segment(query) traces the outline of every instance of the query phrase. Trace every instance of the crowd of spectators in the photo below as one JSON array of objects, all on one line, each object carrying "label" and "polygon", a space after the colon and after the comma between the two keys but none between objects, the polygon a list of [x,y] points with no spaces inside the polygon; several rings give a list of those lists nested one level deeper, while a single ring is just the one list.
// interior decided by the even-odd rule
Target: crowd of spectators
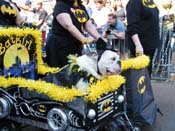
[{"label": "crowd of spectators", "polygon": [[[85,6],[88,13],[94,25],[99,33],[105,38],[106,38],[109,33],[114,35],[117,39],[125,39],[125,34],[127,22],[126,17],[126,6],[128,2],[128,0],[82,0],[84,6]],[[17,5],[21,10],[20,14],[21,13],[25,20],[29,22],[35,22],[38,28],[42,31],[47,31],[47,35],[50,29],[51,29],[53,16],[52,15],[53,9],[56,1],[54,0],[50,0],[50,2],[43,1],[39,0],[36,1],[32,0],[20,1],[22,0],[16,0]],[[174,2],[171,0],[154,0],[159,9],[160,15],[160,17],[166,14],[171,14],[175,12],[174,7],[168,8],[164,8],[169,4]],[[114,24],[111,24],[111,20],[113,20]],[[109,31],[106,33],[107,29]]]}]

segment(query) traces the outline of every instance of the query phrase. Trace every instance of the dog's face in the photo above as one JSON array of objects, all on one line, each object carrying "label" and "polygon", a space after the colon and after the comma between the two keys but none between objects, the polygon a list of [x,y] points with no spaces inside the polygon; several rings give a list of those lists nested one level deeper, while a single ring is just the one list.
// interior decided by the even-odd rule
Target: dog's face
[{"label": "dog's face", "polygon": [[118,53],[110,50],[105,50],[107,51],[104,51],[102,55],[101,55],[99,60],[97,64],[98,64],[98,68],[100,73],[101,73],[102,76],[111,75],[117,74],[120,73],[121,70],[121,66],[119,57]]},{"label": "dog's face", "polygon": [[[106,51],[102,51],[100,54],[94,53],[96,52],[92,52],[88,54],[81,56],[77,58],[77,62],[81,69],[86,71],[91,74],[96,78],[98,79],[102,79],[105,76],[110,75],[114,75],[119,73],[121,68],[119,57],[119,55],[117,53],[110,50],[104,50]],[[84,82],[82,77],[77,83],[76,86],[79,89],[86,91],[88,87],[87,83]],[[99,55],[101,54],[102,52],[102,55]]]}]

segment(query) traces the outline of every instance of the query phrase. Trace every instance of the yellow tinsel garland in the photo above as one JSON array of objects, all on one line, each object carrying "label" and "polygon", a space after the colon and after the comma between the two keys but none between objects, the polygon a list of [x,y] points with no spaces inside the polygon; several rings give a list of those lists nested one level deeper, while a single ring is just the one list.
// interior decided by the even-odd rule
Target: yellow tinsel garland
[{"label": "yellow tinsel garland", "polygon": [[139,56],[135,58],[130,58],[126,60],[121,60],[121,65],[122,71],[124,71],[128,69],[142,69],[148,66],[150,61],[148,56],[144,55],[140,55],[142,56]]},{"label": "yellow tinsel garland", "polygon": [[[13,78],[15,77],[7,78],[3,77],[5,76],[0,76],[0,82],[1,80],[0,86],[1,88],[5,88],[6,89],[12,86],[16,85],[20,88],[25,88],[31,91],[34,91],[40,94],[42,94],[46,95],[52,99],[57,101],[64,102],[68,102],[74,100],[76,97],[81,96],[83,97],[86,93],[82,91],[78,90],[74,87],[71,88],[73,89],[69,89],[65,87],[56,85],[52,83],[48,83],[44,81],[38,80],[31,80],[23,78]],[[123,83],[124,85],[125,80],[124,78],[118,75],[113,75],[115,76],[110,76],[96,82],[98,83],[94,84],[93,84],[89,87],[87,96],[86,97],[87,101],[94,102],[95,102],[99,99],[97,98],[101,98],[103,94],[117,90]]]},{"label": "yellow tinsel garland", "polygon": [[90,85],[88,89],[88,95],[86,97],[87,100],[94,103],[95,102],[102,97],[103,94],[115,91],[119,88],[121,87],[121,85],[125,83],[125,81],[124,77],[123,77],[119,75],[113,75],[111,76],[106,77],[102,80],[100,80],[95,84]]},{"label": "yellow tinsel garland", "polygon": [[44,81],[36,80],[31,80],[23,78],[10,78],[0,77],[1,84],[0,85],[2,88],[6,88],[5,89],[10,87],[16,85],[20,88],[25,88],[31,91],[34,91],[40,94],[42,94],[46,95],[52,99],[57,101],[64,102],[68,102],[73,100],[78,96],[83,96],[84,94],[85,93],[73,87],[72,89],[69,89],[65,87],[59,86],[56,85],[52,83],[48,83]]},{"label": "yellow tinsel garland", "polygon": [[50,72],[54,72],[59,70],[59,68],[53,68],[49,67],[43,63],[42,56],[42,42],[41,31],[32,29],[30,28],[26,28],[22,29],[18,28],[0,28],[0,36],[9,36],[9,37],[13,35],[18,36],[24,36],[24,37],[28,35],[32,35],[34,37],[36,45],[36,52],[35,50],[36,54],[37,64],[37,69],[39,74],[44,74]]}]

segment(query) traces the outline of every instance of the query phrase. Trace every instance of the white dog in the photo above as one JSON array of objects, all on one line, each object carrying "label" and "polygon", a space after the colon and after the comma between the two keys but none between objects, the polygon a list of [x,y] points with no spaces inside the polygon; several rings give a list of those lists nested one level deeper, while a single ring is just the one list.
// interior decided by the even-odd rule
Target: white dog
[{"label": "white dog", "polygon": [[89,79],[91,76],[95,78],[96,79],[102,79],[104,76],[109,75],[118,74],[120,71],[120,64],[119,55],[115,52],[108,50],[104,50],[99,53],[95,52],[91,52],[85,55],[79,56],[81,57],[76,58],[76,64],[72,66],[71,58],[70,60],[70,64],[66,66],[60,71],[56,73],[51,73],[45,76],[43,79],[44,80],[48,82],[54,83],[58,85],[66,86],[71,88],[72,86],[76,86],[76,88],[85,91],[87,91],[87,89],[89,85]]},{"label": "white dog", "polygon": [[[120,66],[121,68],[119,56],[116,52],[110,50],[106,50],[104,51],[103,51],[101,55],[100,55],[96,53],[92,53],[85,55],[83,55],[77,58],[77,63],[80,67],[81,70],[85,70],[97,79],[101,79],[105,76],[107,75],[111,75],[118,74],[120,71]],[[88,85],[86,81],[85,83],[83,79],[81,79],[77,82],[76,87],[77,88],[86,91],[88,87]]]}]

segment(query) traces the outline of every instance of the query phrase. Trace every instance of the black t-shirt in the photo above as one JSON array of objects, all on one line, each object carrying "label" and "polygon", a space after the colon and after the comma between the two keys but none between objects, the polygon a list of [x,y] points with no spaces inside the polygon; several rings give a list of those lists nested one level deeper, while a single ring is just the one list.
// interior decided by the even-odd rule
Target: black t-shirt
[{"label": "black t-shirt", "polygon": [[56,20],[56,16],[59,14],[64,13],[68,13],[70,16],[73,23],[79,31],[83,32],[82,28],[87,21],[88,21],[89,17],[87,12],[86,11],[85,7],[82,5],[81,4],[78,8],[74,8],[71,4],[63,2],[64,1],[61,1],[57,2],[54,9],[52,26],[52,33],[53,33],[59,36],[64,37],[75,39],[69,32],[69,31],[62,27],[58,21]]},{"label": "black t-shirt", "polygon": [[84,6],[80,4],[78,8],[73,7],[73,5],[65,1],[67,1],[68,0],[61,1],[63,0],[59,0],[56,4],[54,9],[53,16],[52,26],[52,30],[47,40],[46,49],[47,56],[46,60],[48,65],[52,67],[62,67],[68,63],[67,55],[73,54],[82,55],[82,46],[83,48],[81,41],[80,41],[73,36],[69,31],[60,25],[56,18],[59,14],[64,13],[65,13],[69,14],[74,26],[81,32],[83,33],[84,24],[89,20],[89,17]]},{"label": "black t-shirt", "polygon": [[[127,29],[127,33],[129,36],[129,38],[131,38],[134,34],[138,34],[139,38],[144,49],[145,50],[149,50],[154,49],[160,47],[161,43],[160,45],[159,28],[159,12],[156,6],[152,0],[148,2],[143,0],[130,0],[128,3],[126,10],[127,12],[127,23],[128,21]],[[130,41],[131,41],[131,39],[129,39]]]},{"label": "black t-shirt", "polygon": [[11,4],[3,0],[0,0],[0,26],[10,26],[8,25],[12,26],[16,26],[17,25],[16,22],[17,13],[15,9],[12,9],[14,8],[10,5]]}]

